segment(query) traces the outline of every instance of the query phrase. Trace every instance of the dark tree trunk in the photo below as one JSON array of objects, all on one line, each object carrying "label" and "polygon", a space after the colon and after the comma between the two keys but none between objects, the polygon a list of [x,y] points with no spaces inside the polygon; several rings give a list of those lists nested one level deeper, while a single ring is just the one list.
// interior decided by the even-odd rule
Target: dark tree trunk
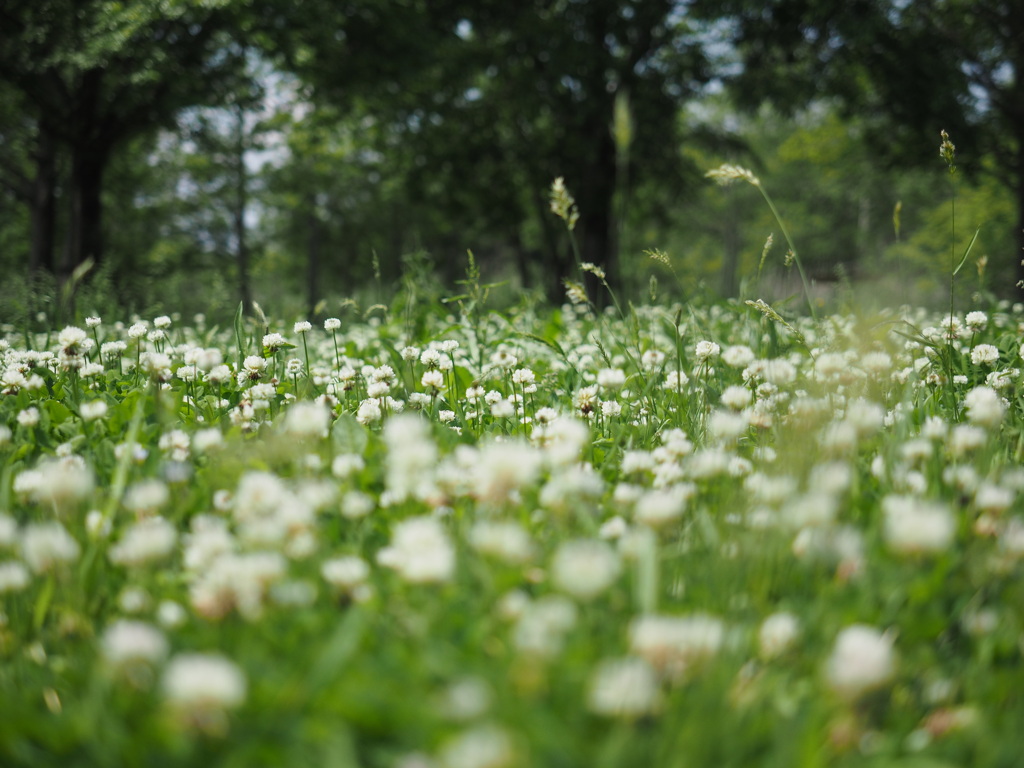
[{"label": "dark tree trunk", "polygon": [[[568,264],[559,247],[559,239],[555,225],[559,223],[555,218],[538,185],[530,185],[530,190],[542,237],[540,267],[540,273],[548,300],[555,304],[560,303],[564,297],[563,279],[568,276]],[[524,285],[527,279],[524,274]]]},{"label": "dark tree trunk", "polygon": [[1018,280],[1022,282],[1018,283],[1019,289],[1024,289],[1024,166],[1018,173],[1018,180],[1016,193],[1017,203],[1016,248],[1015,256],[1016,262],[1016,271]]},{"label": "dark tree trunk", "polygon": [[1014,255],[1016,272],[1019,289],[1024,289],[1024,130],[1018,130],[1017,142],[1016,183],[1017,222],[1015,235],[1016,251]]},{"label": "dark tree trunk", "polygon": [[[590,162],[585,169],[580,192],[578,196],[580,214],[579,225],[577,229],[582,260],[596,265],[605,271],[608,284],[616,291],[620,285],[620,281],[616,235],[617,230],[614,211],[617,161],[614,141],[609,131],[605,127],[605,120],[595,137],[594,149]],[[601,306],[609,299],[603,286],[589,274],[587,280],[588,295]]]},{"label": "dark tree trunk", "polygon": [[82,144],[71,147],[71,170],[69,182],[69,211],[67,236],[59,272],[60,282],[64,284],[74,271],[91,259],[94,264],[100,263],[103,255],[102,222],[102,186],[109,150],[106,145]]},{"label": "dark tree trunk", "polygon": [[30,207],[30,241],[29,270],[32,275],[55,272],[56,183],[57,179],[56,168],[55,147],[52,137],[46,129],[40,126],[35,154],[36,172],[32,185]]},{"label": "dark tree trunk", "polygon": [[245,216],[247,204],[247,172],[245,164],[246,139],[245,132],[245,112],[239,107],[236,111],[235,140],[235,155],[233,159],[236,165],[235,196],[232,213],[233,231],[235,241],[239,286],[239,294],[244,312],[248,314],[252,311],[253,301],[250,277],[250,255],[247,240]]}]

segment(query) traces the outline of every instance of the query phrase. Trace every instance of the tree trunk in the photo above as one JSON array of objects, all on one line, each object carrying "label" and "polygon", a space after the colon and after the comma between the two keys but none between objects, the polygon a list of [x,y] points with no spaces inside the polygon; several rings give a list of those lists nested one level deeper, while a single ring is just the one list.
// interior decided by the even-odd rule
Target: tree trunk
[{"label": "tree trunk", "polygon": [[[580,214],[578,234],[582,261],[594,264],[605,271],[608,284],[616,291],[620,284],[614,205],[616,182],[616,149],[610,132],[604,128],[606,121],[596,135],[594,151],[590,164],[585,170],[580,193],[578,197]],[[588,295],[600,305],[607,303],[606,289],[589,274],[587,280]]]},{"label": "tree trunk", "polygon": [[43,273],[53,273],[55,267],[56,183],[57,179],[56,170],[55,149],[52,137],[46,129],[40,126],[35,153],[36,171],[32,184],[30,207],[30,239],[29,272],[34,276]]},{"label": "tree trunk", "polygon": [[1017,143],[1016,197],[1017,209],[1017,220],[1015,236],[1016,250],[1014,256],[1016,273],[1018,281],[1018,296],[1024,287],[1024,125],[1021,130],[1017,130]]},{"label": "tree trunk", "polygon": [[[529,187],[541,234],[540,260],[540,274],[548,300],[557,305],[565,298],[562,281],[567,275],[567,265],[559,245],[559,239],[555,226],[555,218],[538,185],[531,185]],[[528,276],[524,273],[524,285],[528,284]]]},{"label": "tree trunk", "polygon": [[82,144],[71,147],[71,173],[69,183],[69,209],[68,231],[59,276],[62,285],[68,280],[74,271],[91,259],[95,265],[101,262],[103,253],[102,226],[102,190],[103,176],[109,155],[109,149],[106,145]]},{"label": "tree trunk", "polygon": [[252,311],[253,301],[250,277],[250,256],[248,247],[245,217],[247,202],[247,170],[245,164],[246,138],[245,133],[245,112],[239,107],[236,111],[235,140],[235,154],[234,161],[236,165],[235,194],[232,216],[239,284],[239,295],[246,315]]}]

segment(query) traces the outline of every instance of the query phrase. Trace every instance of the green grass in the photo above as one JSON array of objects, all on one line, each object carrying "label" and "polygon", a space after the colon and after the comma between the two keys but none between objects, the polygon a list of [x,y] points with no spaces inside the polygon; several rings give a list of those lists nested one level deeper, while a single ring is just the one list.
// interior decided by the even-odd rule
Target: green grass
[{"label": "green grass", "polygon": [[[1021,751],[1024,521],[1018,496],[1024,485],[1019,328],[1024,314],[1006,304],[978,307],[948,344],[940,317],[922,311],[808,319],[738,302],[701,306],[646,306],[599,314],[586,304],[487,312],[471,289],[457,309],[404,306],[298,334],[292,322],[236,320],[227,330],[131,322],[111,317],[78,330],[4,328],[0,509],[0,760],[4,765],[673,766],[1011,766]],[[262,345],[268,331],[288,342],[275,351]]]}]

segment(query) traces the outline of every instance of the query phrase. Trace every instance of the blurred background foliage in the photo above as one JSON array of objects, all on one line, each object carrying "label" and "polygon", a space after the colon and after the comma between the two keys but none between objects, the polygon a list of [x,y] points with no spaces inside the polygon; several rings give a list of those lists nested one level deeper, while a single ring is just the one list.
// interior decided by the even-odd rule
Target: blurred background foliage
[{"label": "blurred background foliage", "polygon": [[[254,300],[275,313],[335,313],[341,298],[355,296],[366,306],[413,285],[419,298],[439,297],[464,274],[470,249],[497,301],[561,298],[561,280],[575,271],[567,231],[547,207],[552,179],[562,175],[582,214],[574,234],[584,259],[606,268],[611,285],[629,298],[758,295],[779,299],[798,292],[778,226],[754,188],[713,186],[702,173],[726,161],[750,167],[776,200],[821,299],[896,303],[948,297],[950,266],[980,227],[970,262],[957,277],[962,292],[1016,297],[1024,230],[1024,7],[1015,2],[835,0],[526,0],[516,3],[481,0],[6,0],[0,7],[0,286],[0,321],[48,324],[75,301],[84,310],[205,312],[220,317]],[[936,151],[944,128],[957,144],[958,172],[951,178]]]}]

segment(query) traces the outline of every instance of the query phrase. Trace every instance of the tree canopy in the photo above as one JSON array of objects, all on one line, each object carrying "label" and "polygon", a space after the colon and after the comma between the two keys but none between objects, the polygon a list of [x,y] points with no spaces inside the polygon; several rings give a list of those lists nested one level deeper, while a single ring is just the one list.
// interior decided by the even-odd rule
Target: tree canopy
[{"label": "tree canopy", "polygon": [[[907,200],[906,223],[927,221],[926,211],[908,209],[922,183],[899,181],[913,168],[938,168],[938,130],[952,134],[973,200],[986,198],[993,178],[1014,202],[1016,225],[1005,223],[1006,205],[991,206],[994,232],[983,236],[995,267],[1014,269],[1024,245],[1024,7],[1000,0],[762,0],[603,0],[513,3],[490,0],[267,0],[8,0],[0,9],[0,239],[30,272],[66,277],[83,264],[113,262],[119,269],[159,259],[161,274],[202,258],[229,274],[246,303],[261,270],[299,276],[310,308],[324,292],[396,275],[409,252],[433,252],[439,269],[453,279],[468,247],[504,277],[556,296],[575,263],[565,228],[549,211],[547,190],[561,176],[577,201],[579,258],[607,270],[611,285],[640,285],[641,250],[672,242],[680,272],[700,275],[721,268],[723,291],[737,291],[736,270],[755,256],[771,222],[746,212],[746,202],[711,191],[697,171],[726,159],[747,162],[768,173],[783,205],[806,221],[790,224],[808,240],[810,265],[821,280],[840,265],[878,264],[911,246],[889,222],[892,205]],[[109,214],[132,215],[154,225],[115,232]],[[254,129],[258,111],[262,144],[230,127]],[[692,118],[725,107],[723,120]],[[771,126],[755,115],[769,102]]]}]

